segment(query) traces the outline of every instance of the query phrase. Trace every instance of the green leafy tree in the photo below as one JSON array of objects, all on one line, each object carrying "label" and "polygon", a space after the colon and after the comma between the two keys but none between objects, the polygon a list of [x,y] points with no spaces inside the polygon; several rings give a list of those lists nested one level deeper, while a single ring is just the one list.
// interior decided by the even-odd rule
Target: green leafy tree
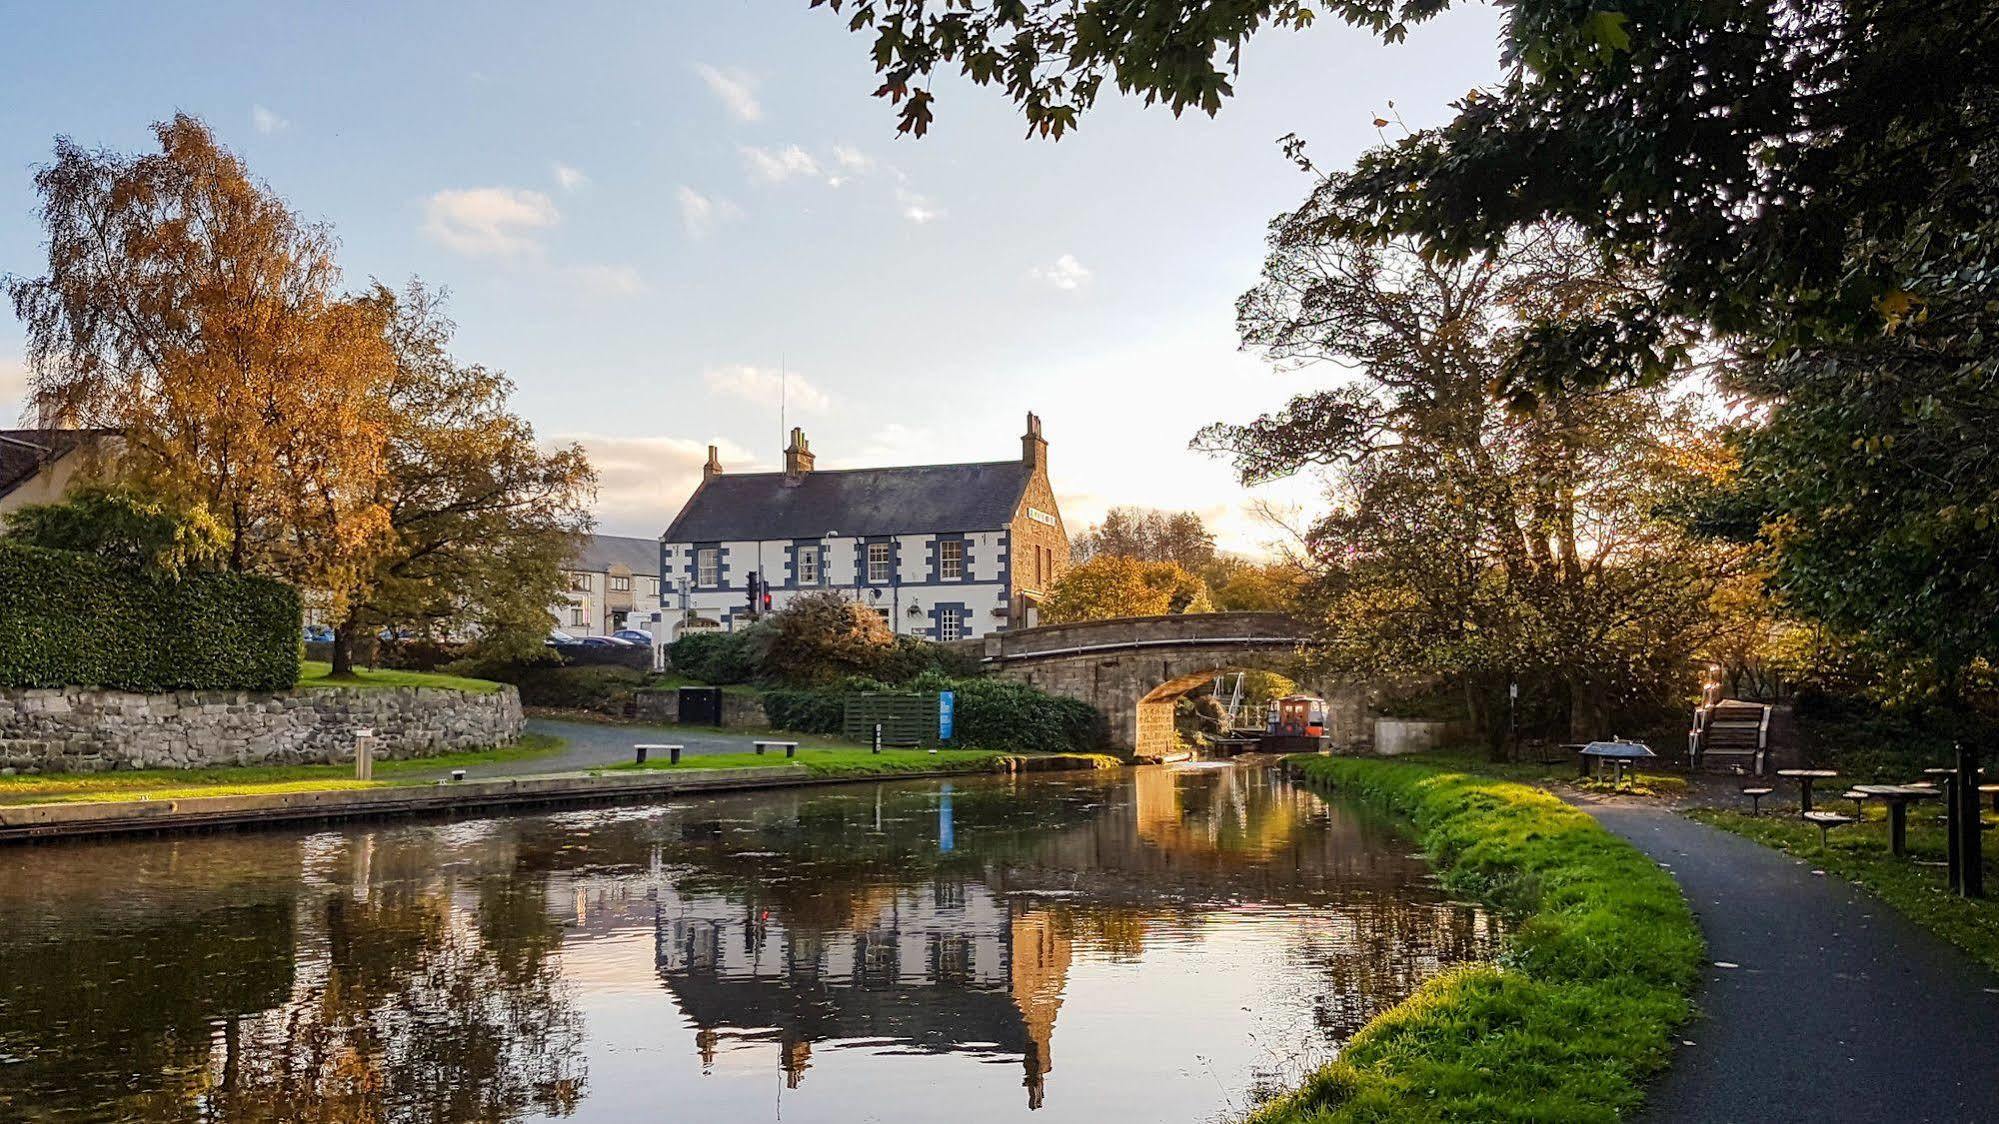
[{"label": "green leafy tree", "polygon": [[119,486],[87,485],[73,488],[61,502],[23,507],[5,516],[8,537],[40,547],[93,554],[122,564],[156,569],[176,577],[190,571],[221,568],[229,552],[229,532],[204,506],[184,505]]}]

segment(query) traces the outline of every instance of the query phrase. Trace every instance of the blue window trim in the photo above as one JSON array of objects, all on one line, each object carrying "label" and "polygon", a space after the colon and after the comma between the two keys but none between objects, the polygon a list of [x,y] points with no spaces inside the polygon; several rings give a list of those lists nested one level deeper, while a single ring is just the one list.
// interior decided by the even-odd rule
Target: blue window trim
[{"label": "blue window trim", "polygon": [[[731,550],[719,542],[691,543],[685,570],[691,589],[714,590],[725,590],[729,588],[728,577]],[[715,549],[717,553],[717,580],[715,584],[703,585],[698,582],[698,559],[702,549]]]},{"label": "blue window trim", "polygon": [[[794,539],[786,548],[786,569],[783,589],[811,589],[827,587],[827,549],[821,541],[816,539]],[[818,580],[811,583],[801,582],[798,577],[798,562],[801,551],[810,550],[816,555]]]},{"label": "blue window trim", "polygon": [[942,615],[944,611],[954,609],[958,612],[961,632],[960,639],[969,638],[976,636],[972,615],[964,603],[956,602],[937,602],[932,605],[929,614],[931,624],[925,633],[933,640],[942,641]]},{"label": "blue window trim", "polygon": [[[894,536],[868,536],[855,539],[856,587],[880,587],[885,588],[899,584],[896,579],[900,571],[900,544]],[[886,543],[889,547],[889,578],[879,582],[870,580],[868,572],[868,562],[869,546]]]},{"label": "blue window trim", "polygon": [[[971,582],[973,551],[970,537],[962,533],[940,533],[928,538],[925,543],[927,572],[928,584],[962,584]],[[958,578],[944,578],[941,572],[941,545],[946,542],[956,542],[961,544],[961,572]]]}]

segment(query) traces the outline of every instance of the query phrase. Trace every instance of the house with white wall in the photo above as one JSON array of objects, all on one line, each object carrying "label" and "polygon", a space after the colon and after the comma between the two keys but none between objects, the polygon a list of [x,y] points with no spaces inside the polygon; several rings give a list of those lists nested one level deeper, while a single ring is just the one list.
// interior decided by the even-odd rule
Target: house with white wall
[{"label": "house with white wall", "polygon": [[551,608],[558,628],[575,636],[606,635],[628,628],[651,630],[662,601],[658,543],[654,540],[629,536],[590,535],[583,541],[578,552],[563,569],[566,586],[562,600]]},{"label": "house with white wall", "polygon": [[1036,623],[1039,605],[1069,560],[1067,536],[1048,476],[1048,449],[1038,417],[1029,413],[1018,460],[821,471],[801,429],[793,428],[780,472],[728,474],[711,446],[701,482],[662,537],[659,549],[667,640],[690,628],[740,629],[767,610],[750,599],[753,575],[768,593],[771,611],[808,592],[831,591],[877,611],[895,632],[949,642]]}]

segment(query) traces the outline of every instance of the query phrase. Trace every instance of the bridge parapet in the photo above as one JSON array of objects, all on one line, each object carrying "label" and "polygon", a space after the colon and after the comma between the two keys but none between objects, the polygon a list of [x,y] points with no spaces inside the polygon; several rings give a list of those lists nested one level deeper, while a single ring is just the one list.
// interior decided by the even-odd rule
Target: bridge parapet
[{"label": "bridge parapet", "polygon": [[1246,644],[1270,647],[1302,644],[1306,634],[1299,622],[1284,613],[1236,612],[1133,617],[1042,626],[996,633],[985,639],[984,658],[988,663],[1086,654],[1091,652],[1153,647]]}]

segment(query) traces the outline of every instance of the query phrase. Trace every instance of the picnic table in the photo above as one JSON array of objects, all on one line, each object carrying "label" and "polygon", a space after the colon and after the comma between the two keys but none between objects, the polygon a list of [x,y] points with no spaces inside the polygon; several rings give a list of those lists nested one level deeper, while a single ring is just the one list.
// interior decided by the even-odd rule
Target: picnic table
[{"label": "picnic table", "polygon": [[1596,741],[1588,743],[1577,751],[1582,762],[1582,776],[1589,776],[1593,765],[1600,766],[1601,762],[1610,761],[1614,768],[1614,784],[1620,785],[1625,781],[1627,771],[1640,760],[1656,758],[1647,745],[1618,738],[1607,741]]},{"label": "picnic table", "polygon": [[1869,798],[1881,800],[1888,805],[1889,813],[1891,854],[1899,857],[1906,853],[1906,837],[1907,805],[1912,801],[1938,798],[1940,794],[1935,788],[1925,785],[1900,785],[1867,784],[1853,786],[1852,791],[1863,794]]},{"label": "picnic table", "polygon": [[1777,771],[1777,775],[1794,779],[1799,783],[1801,796],[1801,813],[1810,813],[1813,809],[1813,786],[1819,780],[1837,777],[1838,773],[1834,770],[1816,769],[1783,769]]}]

